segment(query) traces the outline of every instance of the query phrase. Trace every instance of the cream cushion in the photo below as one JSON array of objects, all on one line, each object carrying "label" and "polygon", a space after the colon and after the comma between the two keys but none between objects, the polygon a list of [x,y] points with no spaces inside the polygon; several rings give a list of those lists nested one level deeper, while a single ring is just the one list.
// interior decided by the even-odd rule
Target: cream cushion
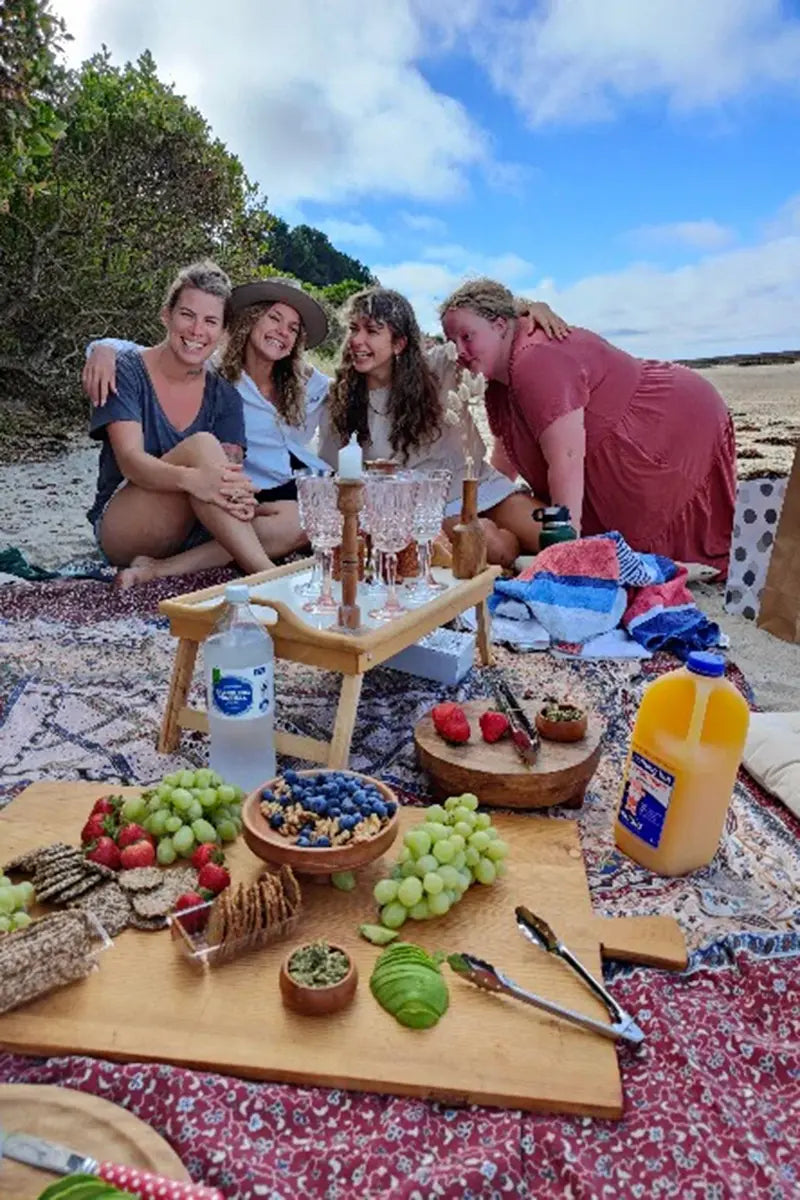
[{"label": "cream cushion", "polygon": [[744,767],[763,788],[787,805],[796,816],[800,817],[800,712],[751,713],[750,723],[743,760]]}]

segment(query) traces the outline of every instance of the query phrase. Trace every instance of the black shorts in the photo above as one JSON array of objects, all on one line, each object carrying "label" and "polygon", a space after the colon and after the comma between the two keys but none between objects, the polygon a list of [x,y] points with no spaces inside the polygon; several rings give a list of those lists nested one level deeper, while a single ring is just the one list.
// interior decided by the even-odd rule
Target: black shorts
[{"label": "black shorts", "polygon": [[[297,501],[297,489],[295,479],[290,479],[273,488],[263,489],[255,494],[255,498],[258,504],[283,501]],[[290,467],[293,472],[304,469],[305,465],[297,456],[290,452]]]},{"label": "black shorts", "polygon": [[297,488],[296,483],[293,479],[285,482],[273,488],[267,489],[263,489],[255,494],[255,498],[258,504],[282,501],[297,501]]}]

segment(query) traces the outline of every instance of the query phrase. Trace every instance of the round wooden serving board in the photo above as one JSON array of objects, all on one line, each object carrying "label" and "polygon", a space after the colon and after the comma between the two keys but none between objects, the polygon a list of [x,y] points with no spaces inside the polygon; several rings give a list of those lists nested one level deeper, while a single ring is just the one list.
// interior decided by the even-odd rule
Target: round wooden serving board
[{"label": "round wooden serving board", "polygon": [[580,808],[586,787],[597,767],[601,751],[602,725],[597,717],[590,713],[586,738],[574,743],[558,743],[542,739],[537,761],[530,769],[521,761],[509,738],[490,744],[483,740],[478,722],[484,712],[494,707],[490,700],[467,701],[462,706],[470,723],[472,734],[470,741],[460,745],[449,744],[436,733],[430,714],[416,724],[414,734],[419,763],[429,774],[438,795],[445,796],[471,792],[477,795],[482,805],[526,809],[563,805]]},{"label": "round wooden serving board", "polygon": [[[142,1120],[112,1102],[78,1090],[46,1085],[0,1084],[0,1123],[7,1134],[15,1132],[33,1134],[102,1160],[143,1168],[177,1181],[189,1181],[190,1177],[178,1156],[164,1139]],[[0,1200],[34,1200],[58,1176],[4,1157],[0,1169]]]}]

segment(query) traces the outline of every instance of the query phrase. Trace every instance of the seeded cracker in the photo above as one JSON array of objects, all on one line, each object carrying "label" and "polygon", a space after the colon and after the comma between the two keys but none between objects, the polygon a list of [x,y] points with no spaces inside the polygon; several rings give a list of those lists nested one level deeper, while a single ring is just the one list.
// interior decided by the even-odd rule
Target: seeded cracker
[{"label": "seeded cracker", "polygon": [[127,892],[143,892],[152,891],[160,887],[164,880],[164,870],[156,867],[143,867],[120,871],[117,876],[117,881],[122,889]]},{"label": "seeded cracker", "polygon": [[61,856],[65,851],[69,856],[75,853],[74,848],[62,843],[54,843],[54,844],[38,848],[24,853],[8,861],[3,868],[3,873],[17,872],[27,874],[34,872],[38,863],[46,861],[48,857]]},{"label": "seeded cracker", "polygon": [[80,898],[71,905],[71,909],[81,909],[93,912],[109,936],[113,938],[123,931],[129,923],[131,915],[131,907],[127,896],[115,881],[107,881]]},{"label": "seeded cracker", "polygon": [[86,976],[94,968],[94,952],[97,947],[97,935],[85,913],[73,910],[50,914],[35,921],[25,929],[5,935],[0,941],[0,1013],[6,1012],[51,990]]}]

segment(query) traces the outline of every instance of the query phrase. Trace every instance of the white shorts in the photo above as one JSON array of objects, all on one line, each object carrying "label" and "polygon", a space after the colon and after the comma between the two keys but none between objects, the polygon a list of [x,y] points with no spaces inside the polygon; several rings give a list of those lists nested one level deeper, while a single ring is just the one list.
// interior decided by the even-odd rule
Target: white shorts
[{"label": "white shorts", "polygon": [[[529,492],[528,486],[518,484],[511,480],[507,476],[496,470],[490,469],[485,479],[480,481],[478,489],[478,514],[483,514],[500,503],[509,496],[517,492]],[[445,517],[457,516],[461,510],[461,498],[457,497],[447,503],[445,510]]]}]

